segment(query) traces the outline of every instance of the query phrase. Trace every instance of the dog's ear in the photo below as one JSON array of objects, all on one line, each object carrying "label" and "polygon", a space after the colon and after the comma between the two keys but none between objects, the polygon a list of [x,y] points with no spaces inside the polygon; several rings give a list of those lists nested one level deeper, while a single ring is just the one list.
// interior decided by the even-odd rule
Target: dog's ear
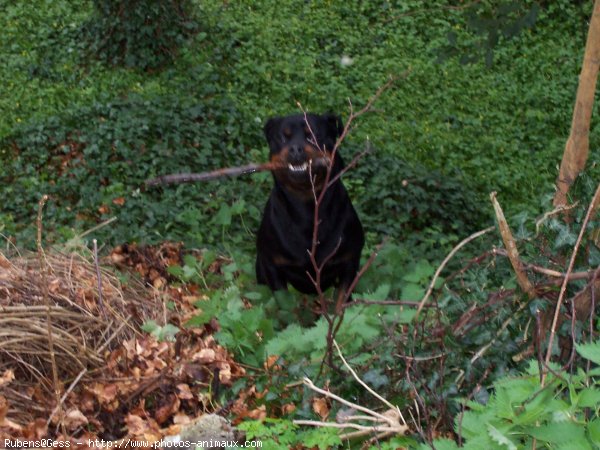
[{"label": "dog's ear", "polygon": [[323,117],[327,123],[328,129],[328,134],[332,139],[334,143],[337,138],[341,136],[344,130],[344,126],[340,116],[333,114],[324,114]]},{"label": "dog's ear", "polygon": [[267,141],[271,148],[276,142],[277,138],[277,131],[279,130],[282,119],[279,117],[275,117],[268,120],[265,125],[263,130]]}]

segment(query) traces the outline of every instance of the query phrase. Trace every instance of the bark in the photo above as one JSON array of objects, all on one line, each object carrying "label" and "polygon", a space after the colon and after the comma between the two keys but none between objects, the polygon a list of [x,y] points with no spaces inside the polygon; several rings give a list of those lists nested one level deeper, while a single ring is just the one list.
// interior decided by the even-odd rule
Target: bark
[{"label": "bark", "polygon": [[558,178],[556,182],[556,191],[553,202],[555,206],[566,206],[568,191],[575,179],[584,168],[588,157],[589,149],[589,132],[597,79],[600,62],[600,0],[595,0],[588,33],[584,57],[573,114],[570,136],[567,141],[561,164]]}]

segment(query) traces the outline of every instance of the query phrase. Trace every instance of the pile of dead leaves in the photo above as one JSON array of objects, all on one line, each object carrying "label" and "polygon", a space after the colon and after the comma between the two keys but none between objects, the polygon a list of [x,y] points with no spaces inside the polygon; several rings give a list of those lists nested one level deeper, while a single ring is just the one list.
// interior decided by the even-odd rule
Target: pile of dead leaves
[{"label": "pile of dead leaves", "polygon": [[[170,316],[164,305],[164,300],[185,301],[187,310],[192,300],[190,295],[169,296],[167,289],[160,292],[131,277],[126,284],[121,283],[114,270],[100,267],[90,255],[47,252],[42,260],[35,254],[8,256],[0,252],[0,437],[15,438],[69,437],[74,443],[86,439],[112,440],[125,437],[148,440],[159,439],[174,427],[188,423],[203,412],[215,410],[212,397],[244,372],[209,334],[210,329],[181,330],[172,342],[160,342],[151,336],[145,336],[138,330],[146,320],[181,323],[180,318]],[[162,275],[172,259],[166,258],[158,272]],[[52,365],[57,368],[58,386],[53,382]],[[49,338],[53,345],[53,353],[49,349]]]},{"label": "pile of dead leaves", "polygon": [[182,258],[182,250],[183,244],[180,242],[165,242],[157,246],[140,246],[134,243],[130,244],[122,244],[113,249],[109,257],[110,263],[122,268],[127,268],[134,271],[147,283],[158,289],[165,286],[169,277],[167,270],[168,267],[176,264],[181,264]]}]

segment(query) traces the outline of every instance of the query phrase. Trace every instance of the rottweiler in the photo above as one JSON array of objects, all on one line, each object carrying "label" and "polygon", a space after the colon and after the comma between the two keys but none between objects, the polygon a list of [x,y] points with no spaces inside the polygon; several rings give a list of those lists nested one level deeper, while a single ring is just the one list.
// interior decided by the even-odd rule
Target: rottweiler
[{"label": "rottweiler", "polygon": [[[257,238],[256,276],[259,283],[268,285],[273,291],[286,290],[289,284],[302,293],[309,294],[317,293],[314,281],[316,276],[310,256],[313,239],[316,200],[325,188],[318,212],[318,231],[315,258],[319,267],[326,260],[320,275],[320,288],[323,292],[332,286],[338,289],[338,297],[346,291],[356,276],[364,243],[363,228],[340,177],[334,178],[343,170],[344,165],[338,149],[333,153],[337,138],[343,133],[342,119],[335,115],[297,114],[288,116],[270,118],[265,125],[264,132],[270,151],[270,161],[278,167],[273,170],[274,186],[265,207]],[[325,187],[326,175],[330,166],[329,186]]]}]

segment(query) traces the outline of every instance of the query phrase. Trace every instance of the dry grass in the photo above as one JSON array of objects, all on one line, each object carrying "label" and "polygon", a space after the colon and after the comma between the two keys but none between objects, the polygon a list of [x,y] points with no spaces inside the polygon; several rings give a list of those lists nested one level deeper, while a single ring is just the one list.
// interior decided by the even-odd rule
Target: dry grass
[{"label": "dry grass", "polygon": [[[162,314],[162,304],[156,293],[135,279],[123,284],[111,270],[99,268],[101,283],[98,282],[97,269],[91,254],[84,249],[77,253],[65,254],[53,251],[45,254],[50,311],[44,303],[40,259],[33,253],[10,255],[0,252],[0,393],[13,405],[19,405],[19,411],[12,411],[23,420],[48,406],[54,388],[52,384],[52,358],[55,359],[63,390],[84,370],[89,374],[103,363],[105,354],[127,339],[138,333],[139,325],[147,319],[156,318]],[[54,354],[50,354],[48,342],[48,316],[50,320]],[[16,378],[3,386],[2,379],[12,378],[12,372]],[[99,295],[100,285],[102,290],[102,302]]]}]

